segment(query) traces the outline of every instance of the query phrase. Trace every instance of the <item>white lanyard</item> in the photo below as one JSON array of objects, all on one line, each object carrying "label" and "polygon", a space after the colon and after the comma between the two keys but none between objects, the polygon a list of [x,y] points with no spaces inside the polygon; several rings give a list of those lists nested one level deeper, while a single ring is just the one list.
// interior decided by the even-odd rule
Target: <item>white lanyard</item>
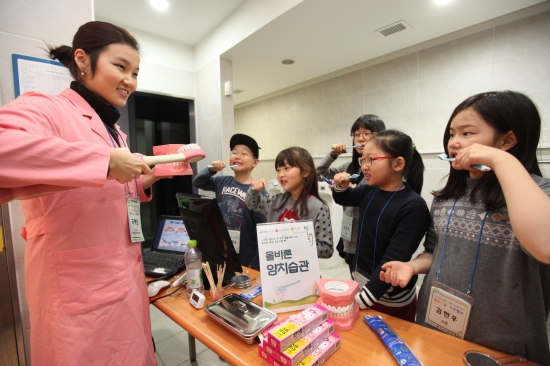
[{"label": "white lanyard", "polygon": [[[128,190],[128,194],[126,196],[126,201],[128,218],[130,235],[132,242],[141,242],[145,241],[142,230],[141,225],[141,219],[140,204],[138,186],[137,181],[135,178],[134,180],[136,187],[136,198],[131,197],[131,192],[128,183],[125,184]],[[108,129],[106,125],[104,125],[115,149],[118,145],[115,142]],[[126,149],[126,144],[124,140],[118,131],[116,131],[123,143]]]}]

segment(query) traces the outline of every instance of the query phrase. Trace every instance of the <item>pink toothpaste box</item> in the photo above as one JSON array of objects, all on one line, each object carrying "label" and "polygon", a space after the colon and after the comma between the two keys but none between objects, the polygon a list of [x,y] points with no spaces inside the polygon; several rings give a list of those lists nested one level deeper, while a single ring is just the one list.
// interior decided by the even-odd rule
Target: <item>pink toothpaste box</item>
[{"label": "pink toothpaste box", "polygon": [[340,348],[340,336],[336,333],[332,333],[329,337],[325,338],[325,340],[308,356],[301,361],[297,366],[319,366],[323,365],[326,361],[336,350]]},{"label": "pink toothpaste box", "polygon": [[329,319],[327,320],[301,339],[297,341],[280,353],[279,361],[285,366],[295,366],[321,344],[325,339],[327,337],[334,332],[334,321]]},{"label": "pink toothpaste box", "polygon": [[263,346],[260,344],[258,348],[258,352],[259,356],[266,360],[266,361],[270,362],[270,358],[269,354],[265,351]]},{"label": "pink toothpaste box", "polygon": [[281,324],[276,327],[272,328],[268,331],[268,344],[278,351],[283,351],[306,334],[310,333],[315,328],[328,319],[328,312],[326,308],[317,304],[314,304],[301,312],[290,317]]},{"label": "pink toothpaste box", "polygon": [[264,350],[269,356],[275,360],[279,360],[280,356],[280,352],[276,350],[268,344],[266,342],[263,346]]}]

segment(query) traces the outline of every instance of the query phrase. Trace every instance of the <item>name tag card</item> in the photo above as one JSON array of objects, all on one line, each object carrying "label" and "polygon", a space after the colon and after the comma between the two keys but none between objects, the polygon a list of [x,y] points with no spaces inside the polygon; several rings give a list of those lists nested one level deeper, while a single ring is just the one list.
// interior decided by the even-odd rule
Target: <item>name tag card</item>
[{"label": "name tag card", "polygon": [[320,276],[317,248],[312,221],[298,221],[294,222],[285,222],[257,224],[258,244],[262,285],[263,299],[263,307],[276,313],[286,312],[304,309],[317,302],[318,296],[314,289],[316,281]]}]

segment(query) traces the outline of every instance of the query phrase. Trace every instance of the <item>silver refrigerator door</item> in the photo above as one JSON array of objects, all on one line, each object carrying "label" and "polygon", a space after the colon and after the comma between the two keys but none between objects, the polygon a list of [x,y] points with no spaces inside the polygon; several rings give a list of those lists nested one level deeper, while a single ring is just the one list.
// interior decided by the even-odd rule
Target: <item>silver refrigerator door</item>
[{"label": "silver refrigerator door", "polygon": [[0,365],[11,366],[26,365],[22,326],[19,305],[13,248],[11,240],[11,234],[8,217],[9,217],[8,205],[0,206]]}]

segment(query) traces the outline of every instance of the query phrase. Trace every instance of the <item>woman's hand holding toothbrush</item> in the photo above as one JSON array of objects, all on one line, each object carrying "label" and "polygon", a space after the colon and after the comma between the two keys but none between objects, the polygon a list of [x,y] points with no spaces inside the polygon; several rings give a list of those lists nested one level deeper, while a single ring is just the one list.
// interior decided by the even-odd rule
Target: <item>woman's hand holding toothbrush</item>
[{"label": "woman's hand holding toothbrush", "polygon": [[222,161],[213,161],[209,166],[209,171],[212,173],[220,171],[226,167],[226,163]]},{"label": "woman's hand holding toothbrush", "polygon": [[111,148],[110,151],[109,168],[107,176],[108,179],[115,179],[120,183],[125,183],[139,178],[143,174],[147,174],[151,173],[151,169],[145,162],[135,155],[130,152],[128,148]]}]

